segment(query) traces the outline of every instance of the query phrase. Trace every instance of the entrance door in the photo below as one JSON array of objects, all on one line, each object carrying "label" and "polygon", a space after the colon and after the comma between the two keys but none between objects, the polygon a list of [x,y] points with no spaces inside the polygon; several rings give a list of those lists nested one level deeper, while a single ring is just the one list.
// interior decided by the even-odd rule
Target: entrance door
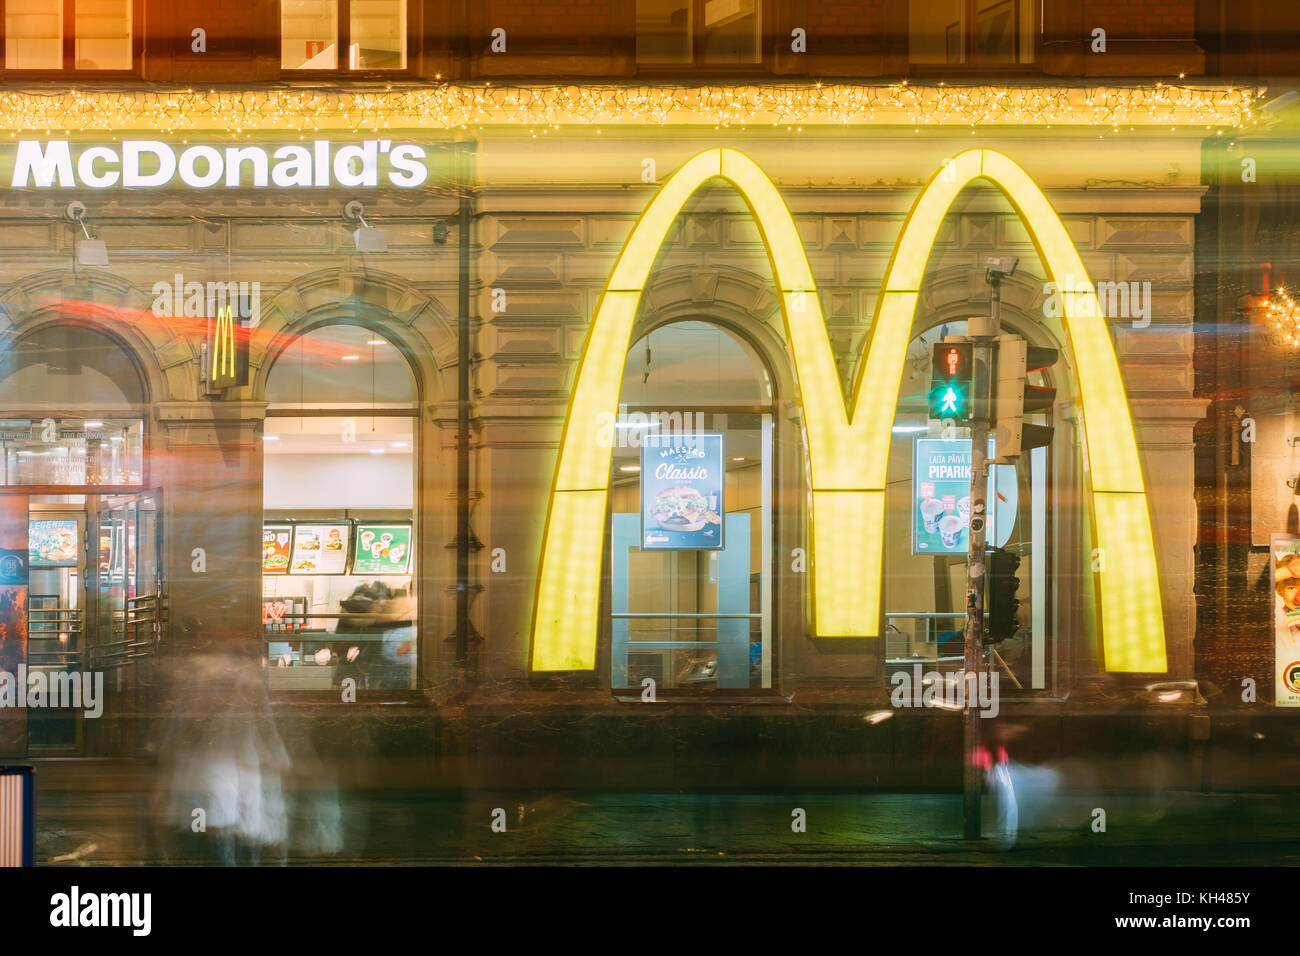
[{"label": "entrance door", "polygon": [[[14,609],[6,618],[1,667],[30,686],[45,686],[44,700],[28,696],[21,713],[0,714],[0,756],[106,754],[132,752],[141,718],[148,714],[165,607],[162,595],[160,497],[159,491],[100,496],[95,494],[0,494],[3,554],[22,564],[13,581],[0,582],[4,598]],[[81,706],[69,706],[63,694],[73,694]]]},{"label": "entrance door", "polygon": [[165,613],[161,558],[162,536],[160,491],[98,497],[92,539],[94,594],[89,627],[93,637],[89,655],[94,671],[103,674],[106,696],[106,713],[94,726],[90,742],[95,754],[132,753],[146,730],[142,725],[149,715],[157,679],[158,655]]}]

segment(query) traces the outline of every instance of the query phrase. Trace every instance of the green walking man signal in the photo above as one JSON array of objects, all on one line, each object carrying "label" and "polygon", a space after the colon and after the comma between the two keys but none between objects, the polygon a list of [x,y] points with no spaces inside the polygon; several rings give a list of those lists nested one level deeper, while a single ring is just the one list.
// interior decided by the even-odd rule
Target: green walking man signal
[{"label": "green walking man signal", "polygon": [[966,423],[971,420],[973,412],[972,403],[973,344],[965,341],[946,341],[933,344],[931,385],[928,395],[929,417]]}]

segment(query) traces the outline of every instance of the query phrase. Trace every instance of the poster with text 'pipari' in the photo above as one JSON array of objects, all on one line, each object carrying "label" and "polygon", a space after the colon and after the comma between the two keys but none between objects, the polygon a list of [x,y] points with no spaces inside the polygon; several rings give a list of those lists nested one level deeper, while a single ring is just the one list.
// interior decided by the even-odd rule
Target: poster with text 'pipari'
[{"label": "poster with text 'pipari'", "polygon": [[293,544],[289,574],[310,574],[343,575],[346,571],[350,526],[346,524],[299,524],[294,526]]},{"label": "poster with text 'pipari'", "polygon": [[962,554],[966,552],[970,510],[971,462],[971,445],[968,439],[945,440],[935,439],[916,439],[913,481],[913,554]]},{"label": "poster with text 'pipari'", "polygon": [[410,567],[411,525],[378,525],[359,524],[356,529],[357,541],[352,570],[353,575],[391,575],[407,573]]}]

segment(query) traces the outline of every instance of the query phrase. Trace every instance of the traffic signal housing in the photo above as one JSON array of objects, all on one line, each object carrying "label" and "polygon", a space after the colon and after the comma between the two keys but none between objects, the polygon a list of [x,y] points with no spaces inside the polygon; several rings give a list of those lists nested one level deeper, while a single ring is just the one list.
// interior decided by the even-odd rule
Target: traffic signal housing
[{"label": "traffic signal housing", "polygon": [[1000,548],[988,548],[986,555],[985,642],[995,644],[1013,636],[1018,628],[1017,614],[1020,603],[1016,596],[1020,588],[1020,582],[1016,573],[1021,562],[1019,556]]},{"label": "traffic signal housing", "polygon": [[972,383],[974,358],[973,344],[967,341],[950,339],[933,344],[932,352],[931,383],[927,399],[930,418],[967,422],[973,418],[973,404]]},{"label": "traffic signal housing", "polygon": [[994,463],[1011,464],[1025,451],[1048,445],[1053,437],[1054,427],[1025,423],[1024,415],[1045,410],[1052,406],[1056,397],[1056,388],[1028,384],[1027,377],[1029,373],[1045,370],[1055,364],[1059,357],[1058,349],[1029,345],[1025,339],[1015,334],[999,335],[996,364],[997,374],[994,398]]}]

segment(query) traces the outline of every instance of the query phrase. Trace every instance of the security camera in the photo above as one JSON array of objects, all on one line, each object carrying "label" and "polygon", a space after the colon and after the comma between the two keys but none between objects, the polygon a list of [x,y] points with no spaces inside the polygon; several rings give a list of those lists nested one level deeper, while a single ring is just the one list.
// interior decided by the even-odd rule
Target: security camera
[{"label": "security camera", "polygon": [[1019,258],[1014,256],[993,256],[985,258],[986,272],[989,277],[1008,278],[1014,274],[1018,266]]}]

